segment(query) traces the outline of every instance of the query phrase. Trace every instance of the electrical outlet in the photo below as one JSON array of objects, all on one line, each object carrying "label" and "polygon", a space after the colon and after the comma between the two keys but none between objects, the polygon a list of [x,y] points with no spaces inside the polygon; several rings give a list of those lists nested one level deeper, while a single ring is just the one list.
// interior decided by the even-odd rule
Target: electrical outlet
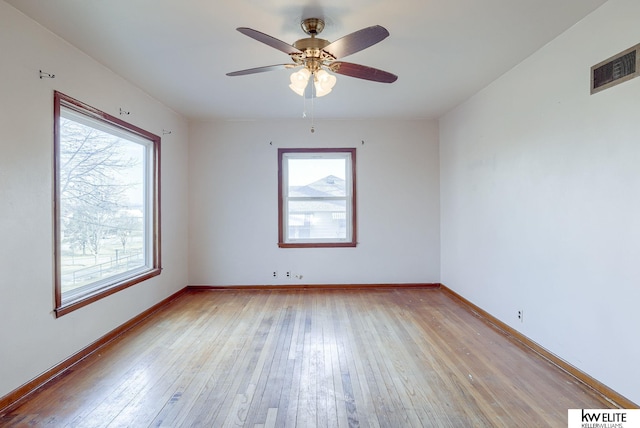
[{"label": "electrical outlet", "polygon": [[272,273],[272,277],[275,278],[277,278],[278,274],[277,275],[277,271],[273,271]]},{"label": "electrical outlet", "polygon": [[518,310],[518,319],[521,321],[519,322],[523,322],[523,310]]},{"label": "electrical outlet", "polygon": [[286,277],[289,278],[291,278],[292,277],[291,272],[292,271],[287,271],[286,273]]}]

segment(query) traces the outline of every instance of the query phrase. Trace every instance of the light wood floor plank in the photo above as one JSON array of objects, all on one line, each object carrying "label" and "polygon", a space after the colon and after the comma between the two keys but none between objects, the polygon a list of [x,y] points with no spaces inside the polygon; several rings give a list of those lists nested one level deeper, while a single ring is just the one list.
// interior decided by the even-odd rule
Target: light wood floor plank
[{"label": "light wood floor plank", "polygon": [[488,326],[440,289],[408,289],[334,290],[254,290],[191,291],[90,356],[33,395],[29,400],[0,418],[0,426],[175,427],[360,427],[565,426],[568,408],[608,408],[610,403],[543,359]]}]

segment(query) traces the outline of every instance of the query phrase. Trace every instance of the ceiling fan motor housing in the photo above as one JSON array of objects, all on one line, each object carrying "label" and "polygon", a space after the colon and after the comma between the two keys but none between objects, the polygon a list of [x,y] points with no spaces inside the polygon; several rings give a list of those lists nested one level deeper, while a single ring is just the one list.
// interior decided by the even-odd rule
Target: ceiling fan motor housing
[{"label": "ceiling fan motor housing", "polygon": [[303,53],[299,54],[291,54],[292,59],[298,64],[306,66],[312,72],[317,70],[328,61],[333,61],[337,59],[322,49],[331,43],[327,40],[315,37],[314,33],[311,33],[311,37],[298,40],[292,45]]}]

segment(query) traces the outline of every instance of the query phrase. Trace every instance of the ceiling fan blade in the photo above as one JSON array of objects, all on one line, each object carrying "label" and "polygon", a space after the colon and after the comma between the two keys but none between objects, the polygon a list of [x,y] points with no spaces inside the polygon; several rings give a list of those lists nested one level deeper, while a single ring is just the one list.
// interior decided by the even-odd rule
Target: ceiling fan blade
[{"label": "ceiling fan blade", "polygon": [[331,68],[335,73],[352,77],[384,83],[392,83],[396,81],[398,77],[391,73],[379,69],[347,62],[336,61],[331,64]]},{"label": "ceiling fan blade", "polygon": [[377,43],[389,36],[389,32],[384,27],[377,25],[368,27],[347,35],[331,43],[322,49],[337,59],[353,54]]},{"label": "ceiling fan blade", "polygon": [[252,68],[228,73],[225,74],[228,76],[236,76],[252,74],[266,72],[281,69],[292,68],[297,67],[297,64],[278,64],[274,65]]},{"label": "ceiling fan blade", "polygon": [[270,46],[283,52],[287,54],[301,53],[301,51],[293,46],[287,43],[266,34],[250,28],[244,27],[240,27],[236,30],[254,39]]}]

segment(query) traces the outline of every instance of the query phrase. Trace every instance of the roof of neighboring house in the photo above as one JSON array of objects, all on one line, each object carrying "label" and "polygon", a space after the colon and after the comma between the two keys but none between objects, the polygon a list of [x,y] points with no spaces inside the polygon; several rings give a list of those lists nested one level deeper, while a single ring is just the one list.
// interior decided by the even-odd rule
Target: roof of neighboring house
[{"label": "roof of neighboring house", "polygon": [[[314,198],[333,197],[344,197],[346,194],[345,186],[346,184],[344,179],[330,175],[303,186],[291,186],[289,196],[292,197],[309,197]],[[289,213],[294,213],[345,212],[345,200],[321,200],[295,201],[289,201]]]},{"label": "roof of neighboring house", "polygon": [[346,184],[344,179],[337,177],[333,175],[329,175],[316,181],[303,186],[290,186],[289,193],[289,197],[324,197],[337,196],[342,197],[346,195]]}]

